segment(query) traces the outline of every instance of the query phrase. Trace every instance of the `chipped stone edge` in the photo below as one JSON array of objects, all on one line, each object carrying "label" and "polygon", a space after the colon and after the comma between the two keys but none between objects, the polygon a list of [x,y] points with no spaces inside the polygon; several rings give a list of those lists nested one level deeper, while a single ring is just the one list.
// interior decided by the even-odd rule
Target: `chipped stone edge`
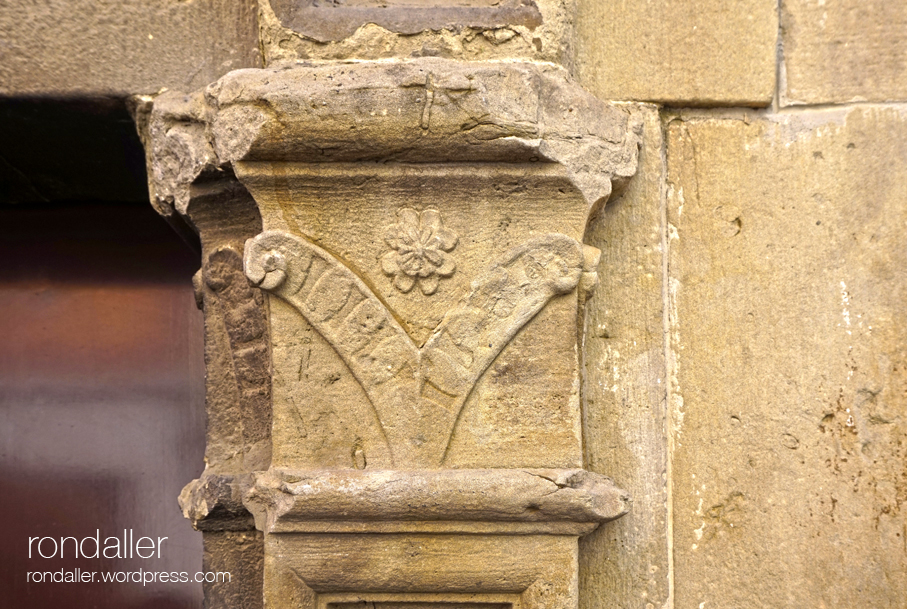
[{"label": "chipped stone edge", "polygon": [[252,474],[228,475],[206,473],[199,478],[192,481],[182,489],[178,501],[184,517],[190,521],[194,529],[201,531],[239,531],[255,529],[255,521],[242,502],[243,497],[251,487],[254,481]]}]

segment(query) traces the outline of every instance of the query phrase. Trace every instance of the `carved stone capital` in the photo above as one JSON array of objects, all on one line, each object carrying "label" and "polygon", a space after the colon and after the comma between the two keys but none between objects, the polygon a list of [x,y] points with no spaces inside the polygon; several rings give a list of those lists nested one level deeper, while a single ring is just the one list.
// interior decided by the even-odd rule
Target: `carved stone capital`
[{"label": "carved stone capital", "polygon": [[249,512],[264,537],[264,595],[270,606],[343,609],[365,601],[388,609],[399,606],[531,609],[576,607],[576,538],[628,511],[629,498],[608,479],[582,470],[580,332],[584,299],[596,284],[600,251],[582,243],[591,216],[636,171],[639,123],[627,107],[603,103],[585,93],[553,65],[512,62],[467,63],[431,58],[410,61],[338,62],[232,72],[200,93],[159,95],[144,112],[153,198],[160,211],[187,216],[196,224],[223,211],[209,193],[211,184],[232,184],[233,201],[253,202],[261,229],[243,240],[203,238],[206,264],[197,281],[204,305],[218,321],[220,343],[244,414],[240,444],[183,493],[184,510],[202,529],[216,517],[221,530],[244,526]]}]

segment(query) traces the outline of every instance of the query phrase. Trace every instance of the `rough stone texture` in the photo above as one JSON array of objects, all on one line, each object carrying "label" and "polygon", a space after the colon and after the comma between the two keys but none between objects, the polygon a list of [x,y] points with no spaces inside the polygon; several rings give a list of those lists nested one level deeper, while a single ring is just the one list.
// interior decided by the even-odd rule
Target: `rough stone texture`
[{"label": "rough stone texture", "polygon": [[[248,192],[227,172],[201,180],[191,188],[184,216],[200,235],[202,266],[194,278],[197,303],[204,312],[205,324],[206,404],[207,422],[205,472],[184,488],[179,498],[183,513],[204,536],[206,570],[231,572],[231,582],[205,583],[205,606],[210,608],[231,607],[257,609],[263,604],[263,535],[254,529],[254,520],[241,500],[253,480],[248,472],[268,468],[271,458],[271,404],[270,345],[265,298],[259,289],[250,285],[243,272],[241,253],[245,240],[261,229],[261,218]],[[147,125],[140,121],[144,139],[148,138]]]},{"label": "rough stone texture", "polygon": [[669,0],[618,2],[595,0],[578,0],[576,73],[585,87],[601,99],[651,101],[680,106],[730,105],[765,106],[771,102],[775,87],[777,26],[777,0],[715,0],[683,2]]},{"label": "rough stone texture", "polygon": [[573,58],[574,0],[472,0],[444,1],[397,0],[385,1],[360,0],[338,4],[309,0],[259,0],[262,48],[266,65],[290,61],[326,59],[330,60],[441,57],[475,61],[509,59],[525,59],[554,62],[571,69]]},{"label": "rough stone texture", "polygon": [[198,301],[205,314],[206,340],[206,408],[208,415],[206,450],[206,470],[210,473],[239,474],[269,467],[271,454],[270,344],[265,302],[261,291],[250,285],[243,272],[241,253],[245,240],[254,235],[261,225],[260,215],[247,191],[233,179],[224,178],[195,185],[185,216],[200,233],[202,248],[202,268],[194,279]]},{"label": "rough stone texture", "polygon": [[[180,493],[179,502],[185,518],[191,521],[194,529],[204,531],[247,531],[255,529],[254,519],[243,503],[243,496],[252,485],[253,481],[251,474],[217,474],[209,467],[201,477],[187,484]],[[209,419],[216,419],[218,414],[216,410],[209,413]]]},{"label": "rough stone texture", "polygon": [[603,251],[599,268],[600,284],[587,302],[584,333],[584,381],[583,388],[585,468],[615,477],[633,498],[634,507],[626,516],[592,533],[580,541],[580,606],[584,608],[613,607],[663,608],[668,598],[670,560],[668,523],[666,409],[667,378],[663,340],[663,219],[664,173],[661,117],[653,107],[643,107],[645,127],[638,174],[632,179],[626,191],[590,220],[585,241]]},{"label": "rough stone texture", "polygon": [[[475,467],[578,467],[581,463],[575,327],[576,297],[594,283],[580,240],[589,214],[635,170],[638,135],[632,112],[598,103],[566,80],[560,68],[522,64],[464,64],[434,59],[394,64],[350,64],[237,72],[209,88],[205,97],[166,94],[156,98],[148,123],[152,192],[161,211],[185,211],[195,181],[231,162],[264,213],[266,229],[296,236],[298,243],[262,243],[260,254],[247,260],[246,271],[268,262],[272,245],[284,264],[273,284],[264,270],[248,275],[281,298],[270,301],[273,331],[275,465],[286,467]],[[394,270],[393,244],[412,230],[439,230],[443,223],[450,260],[416,281]],[[374,360],[358,365],[359,348],[381,327],[394,335],[394,354],[370,354],[400,376],[390,384],[374,377]],[[533,292],[513,282],[528,260],[564,263],[564,286],[546,270],[532,271]],[[337,280],[336,293],[324,292],[322,305],[310,300],[324,291],[306,279],[311,256]],[[364,301],[381,321],[364,322],[362,336],[350,334],[333,317],[359,319]],[[353,165],[349,162],[380,159],[397,163]],[[407,414],[419,398],[424,412]],[[352,300],[342,287],[356,286]],[[419,397],[420,378],[429,380]],[[324,211],[345,208],[346,216]]]},{"label": "rough stone texture", "polygon": [[867,607],[896,609],[904,606],[907,575],[907,470],[904,465],[907,442],[907,296],[905,232],[907,225],[907,108],[861,107],[754,117],[671,120],[668,129],[669,210],[672,383],[674,563],[677,607]]},{"label": "rough stone texture", "polygon": [[783,54],[781,100],[783,104],[814,104],[856,101],[907,101],[907,26],[907,3],[882,0],[782,0],[781,7]]},{"label": "rough stone texture", "polygon": [[[585,607],[822,607],[903,608],[907,565],[905,452],[905,174],[907,109],[898,105],[778,114],[666,112],[667,144],[652,110],[614,108],[588,98],[552,65],[449,63],[442,59],[528,59],[562,64],[600,97],[693,106],[768,105],[774,92],[779,6],[774,0],[609,2],[580,0],[576,23],[573,0],[537,0],[539,19],[458,9],[513,8],[518,2],[388,0],[395,14],[381,24],[350,21],[351,9],[377,9],[371,0],[319,6],[347,20],[327,36],[292,21],[287,1],[231,2],[15,1],[0,8],[0,95],[112,95],[198,89],[234,68],[259,66],[258,12],[262,54],[274,69],[234,72],[200,94],[165,93],[136,105],[148,149],[152,201],[178,227],[182,217],[201,231],[204,267],[195,282],[206,317],[209,422],[208,471],[180,497],[188,517],[205,532],[206,568],[241,573],[236,587],[208,587],[208,606],[261,606],[267,562],[271,605],[348,609],[368,603],[377,608],[501,609],[569,606],[579,593]],[[534,317],[488,344],[490,364],[444,380],[471,395],[430,394],[464,409],[459,417],[437,410],[453,440],[441,465],[466,468],[580,465],[613,476],[635,499],[633,512],[584,539],[577,573],[576,523],[540,521],[549,506],[500,501],[495,510],[516,509],[520,521],[313,521],[305,480],[341,479],[338,492],[360,492],[354,481],[395,463],[380,421],[348,360],[362,337],[391,326],[412,337],[407,363],[418,361],[455,306],[493,300],[514,286],[490,280],[554,231],[562,235],[567,295],[550,294]],[[907,11],[902,2],[782,0],[781,104],[904,100]],[[360,296],[339,318],[363,323],[351,330],[305,316],[316,310],[336,314],[329,297],[313,303],[280,291],[305,274],[265,247],[252,276],[271,297],[246,282],[240,267],[246,240],[267,229],[311,242],[294,250],[313,252]],[[10,115],[3,170],[20,199],[97,196],[89,169],[35,181],[53,161],[33,139],[50,121]],[[274,474],[293,497],[288,519],[266,536],[251,529],[252,484]],[[412,505],[396,494],[387,515],[438,516],[422,503],[438,488],[424,471]],[[639,113],[645,116],[644,169],[619,200],[599,208],[633,174]],[[28,136],[33,143],[28,172],[6,154]],[[413,391],[408,380],[383,401],[393,417]],[[603,284],[590,296],[587,318],[575,314],[595,280],[597,247]],[[409,274],[411,246],[422,239],[425,267]],[[479,476],[456,490],[485,502]],[[580,387],[575,344],[578,323],[585,382]],[[273,438],[275,464],[325,471],[270,470]],[[500,317],[520,322],[504,297]],[[100,156],[77,145],[90,169]],[[361,302],[376,306],[358,318],[350,315]],[[474,351],[486,333],[466,331]],[[94,102],[116,118],[122,107]],[[87,119],[83,131],[102,137]]]},{"label": "rough stone texture", "polygon": [[524,26],[532,30],[541,25],[542,19],[534,0],[471,0],[459,3],[448,0],[356,0],[339,4],[323,3],[319,0],[270,0],[270,5],[283,27],[320,42],[338,41],[353,35],[358,28],[366,24],[374,24],[398,34],[414,35],[426,31],[438,31],[445,29],[475,28],[492,30],[508,26]]},{"label": "rough stone texture", "polygon": [[139,93],[153,93],[165,87],[183,90],[193,90],[209,83],[230,70],[261,65],[254,0],[155,0],[51,0],[37,3],[29,0],[7,0],[0,7],[0,96],[39,95],[61,96],[90,95],[124,96]]},{"label": "rough stone texture", "polygon": [[221,531],[204,533],[204,548],[203,571],[208,572],[224,572],[232,574],[229,582],[205,583],[205,609],[262,609],[264,605],[263,588],[264,537],[261,531]]}]

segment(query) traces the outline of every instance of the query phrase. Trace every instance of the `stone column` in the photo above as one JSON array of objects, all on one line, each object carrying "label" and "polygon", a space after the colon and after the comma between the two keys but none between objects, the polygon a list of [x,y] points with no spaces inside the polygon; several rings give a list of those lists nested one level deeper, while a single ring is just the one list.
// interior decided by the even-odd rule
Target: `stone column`
[{"label": "stone column", "polygon": [[630,108],[605,104],[576,87],[559,66],[525,62],[467,62],[423,57],[408,61],[337,62],[232,72],[196,95],[165,93],[137,109],[148,152],[153,198],[163,212],[184,215],[202,234],[203,266],[196,283],[207,321],[209,439],[207,470],[180,497],[185,512],[205,533],[209,559],[254,572],[231,596],[234,606],[339,609],[358,606],[463,609],[565,609],[577,607],[578,537],[627,512],[630,498],[607,478],[583,470],[581,388],[583,302],[595,285],[599,251],[582,243],[590,219],[636,169],[640,127]]}]

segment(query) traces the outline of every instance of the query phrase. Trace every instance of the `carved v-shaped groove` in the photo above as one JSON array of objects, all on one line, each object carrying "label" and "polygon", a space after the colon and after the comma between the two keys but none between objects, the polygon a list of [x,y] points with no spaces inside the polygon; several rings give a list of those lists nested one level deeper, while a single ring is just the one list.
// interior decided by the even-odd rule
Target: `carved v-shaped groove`
[{"label": "carved v-shaped groove", "polygon": [[375,408],[397,467],[438,467],[443,459],[462,407],[479,378],[516,333],[556,295],[568,293],[578,285],[583,269],[583,245],[566,235],[554,233],[536,237],[514,248],[471,283],[471,292],[449,311],[422,348],[417,347],[391,313],[358,276],[334,256],[304,238],[282,231],[267,231],[246,242],[244,262],[246,275],[252,283],[287,301],[327,340],[348,366]]}]

